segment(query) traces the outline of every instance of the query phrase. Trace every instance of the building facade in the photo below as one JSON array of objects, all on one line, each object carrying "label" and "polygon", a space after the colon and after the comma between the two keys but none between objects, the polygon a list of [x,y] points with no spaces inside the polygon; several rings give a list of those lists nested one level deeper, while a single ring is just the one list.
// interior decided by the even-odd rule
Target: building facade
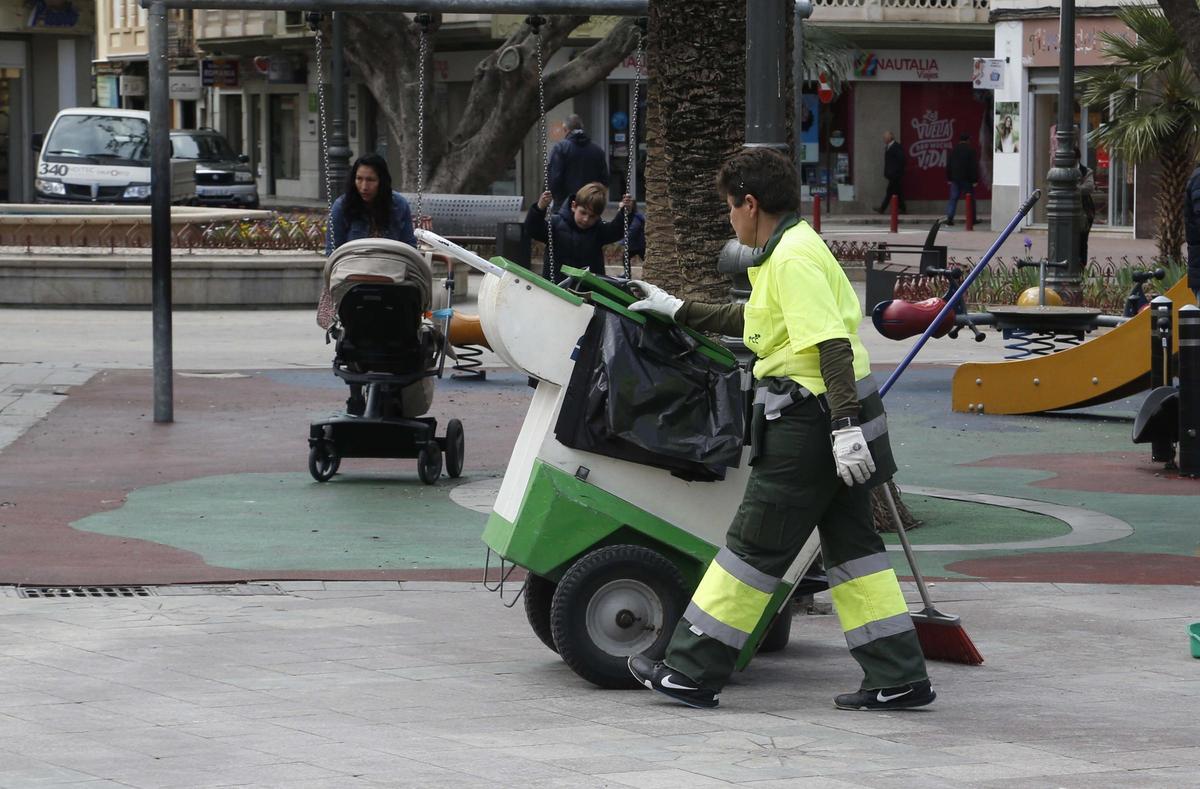
[{"label": "building facade", "polygon": [[[995,92],[995,124],[1006,132],[997,136],[995,144],[996,185],[993,227],[998,230],[1034,190],[1040,188],[1046,194],[1046,176],[1052,165],[1059,100],[1060,17],[1057,4],[1033,3],[1028,0],[993,0],[995,58],[1006,61],[1005,86]],[[1153,235],[1153,165],[1134,166],[1089,140],[1089,135],[1111,119],[1109,106],[1080,105],[1077,87],[1072,104],[1082,160],[1094,173],[1096,187],[1093,197],[1097,210],[1094,228],[1144,237]],[[1135,34],[1112,16],[1113,4],[1094,0],[1076,0],[1076,18],[1074,42],[1076,71],[1109,67],[1099,35],[1104,32],[1130,38]],[[1027,220],[1034,226],[1046,225],[1047,199],[1042,199]]]},{"label": "building facade", "polygon": [[948,153],[964,133],[979,157],[981,179],[975,195],[984,212],[990,199],[992,119],[990,92],[972,89],[974,58],[990,57],[994,43],[987,0],[815,0],[813,13],[807,25],[830,29],[854,47],[852,74],[841,92],[824,104],[816,83],[808,83],[800,125],[805,162],[802,168],[803,193],[820,195],[832,213],[861,213],[879,207],[887,187],[883,175],[884,133],[891,131],[906,153],[908,161],[902,188],[909,213],[944,211],[948,193],[945,175]]},{"label": "building facade", "polygon": [[[301,13],[249,11],[196,11],[194,27],[203,85],[199,117],[225,134],[235,149],[248,154],[257,175],[260,194],[285,202],[289,199],[315,200],[324,198],[324,158],[322,154],[319,73],[324,77],[327,104],[331,69],[327,39],[321,52]],[[507,15],[447,14],[433,44],[434,99],[426,111],[437,113],[445,126],[465,110],[476,68],[524,17]],[[633,57],[589,91],[547,111],[551,145],[562,136],[561,120],[572,111],[581,115],[590,134],[609,155],[614,173],[609,191],[619,200],[627,166],[627,132],[637,63]],[[372,151],[390,157],[400,148],[390,134],[371,93],[351,67],[347,80],[347,135],[353,156]],[[505,174],[490,185],[491,193],[537,195],[542,189],[542,154],[535,128]],[[571,58],[588,39],[605,34],[606,27],[586,27],[580,30],[580,45],[561,48],[545,65],[549,71]],[[644,164],[644,141],[637,160]]]},{"label": "building facade", "polygon": [[91,61],[93,56],[94,8],[91,3],[78,0],[0,0],[0,202],[28,202],[32,200],[35,154],[31,146],[31,135],[46,130],[59,109],[91,104]]}]

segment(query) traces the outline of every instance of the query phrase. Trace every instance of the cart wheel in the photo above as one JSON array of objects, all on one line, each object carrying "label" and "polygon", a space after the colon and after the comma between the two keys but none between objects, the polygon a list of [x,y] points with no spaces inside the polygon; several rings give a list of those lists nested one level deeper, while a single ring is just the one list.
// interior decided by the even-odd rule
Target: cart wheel
[{"label": "cart wheel", "polygon": [[794,609],[793,601],[789,600],[777,615],[774,621],[764,635],[759,645],[758,652],[763,653],[777,652],[784,650],[789,642]]},{"label": "cart wheel", "polygon": [[428,485],[433,485],[438,479],[442,470],[442,453],[436,442],[431,441],[423,446],[419,451],[418,458],[418,473],[421,480]]},{"label": "cart wheel", "polygon": [[310,473],[317,482],[326,482],[335,475],[340,465],[340,458],[332,447],[323,441],[319,441],[310,448],[308,463]]},{"label": "cart wheel", "polygon": [[553,597],[557,585],[548,579],[531,573],[527,576],[524,592],[524,605],[527,618],[534,632],[543,643],[553,651],[558,652],[553,639],[550,614]]},{"label": "cart wheel", "polygon": [[553,640],[565,663],[581,677],[603,688],[638,687],[626,665],[627,657],[635,653],[657,658],[663,654],[686,603],[683,578],[678,568],[658,552],[641,546],[617,545],[595,550],[575,562],[559,582],[553,597],[550,615]]},{"label": "cart wheel", "polygon": [[447,474],[452,478],[458,478],[461,474],[464,460],[465,444],[464,433],[461,421],[457,419],[451,419],[447,424],[445,440],[445,461]]}]

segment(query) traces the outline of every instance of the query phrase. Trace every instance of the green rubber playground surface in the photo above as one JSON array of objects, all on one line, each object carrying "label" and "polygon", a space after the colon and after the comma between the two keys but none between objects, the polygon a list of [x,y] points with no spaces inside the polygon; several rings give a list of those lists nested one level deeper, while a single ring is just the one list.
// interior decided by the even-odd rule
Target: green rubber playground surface
[{"label": "green rubber playground surface", "polygon": [[[988,505],[907,494],[902,496],[904,503],[921,525],[907,532],[912,545],[935,544],[957,544],[962,545],[1009,542],[1050,538],[1069,533],[1070,527],[1062,521],[1046,515],[1024,512],[1015,517],[1012,510]],[[899,538],[894,534],[883,534],[884,540],[887,545],[900,545]]]},{"label": "green rubber playground surface", "polygon": [[[430,486],[391,474],[344,474],[323,485],[300,473],[213,476],[143,488],[131,493],[120,508],[82,518],[71,525],[78,529],[116,537],[151,541],[195,553],[209,565],[246,570],[323,570],[468,568],[482,566],[485,549],[481,536],[487,515],[453,501],[455,487],[488,479],[467,477]],[[1008,542],[1057,536],[1068,531],[1067,525],[1053,518],[986,505],[909,494],[903,499],[923,526],[910,532],[913,544],[959,543],[969,552],[969,543]],[[889,545],[899,542],[893,534],[884,536]],[[922,555],[922,565],[934,557]]]},{"label": "green rubber playground surface", "polygon": [[450,492],[455,485],[472,481],[468,476],[428,486],[416,480],[381,474],[338,475],[329,483],[316,483],[307,473],[217,475],[145,488],[132,492],[120,508],[74,521],[74,528],[118,537],[146,540],[193,552],[210,565],[247,570],[329,570],[465,568],[483,566],[485,547],[480,538],[487,516],[452,502]]}]

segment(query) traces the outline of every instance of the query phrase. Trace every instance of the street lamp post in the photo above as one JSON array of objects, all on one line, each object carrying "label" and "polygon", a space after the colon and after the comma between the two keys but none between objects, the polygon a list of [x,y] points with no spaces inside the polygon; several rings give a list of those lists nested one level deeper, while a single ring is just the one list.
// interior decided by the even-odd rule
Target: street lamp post
[{"label": "street lamp post", "polygon": [[[327,183],[330,190],[336,191],[342,189],[347,177],[349,165],[350,150],[347,132],[347,105],[345,76],[344,41],[345,11],[336,11],[332,13],[331,72],[332,112],[330,122]],[[337,195],[330,195],[330,200]]]},{"label": "street lamp post", "polygon": [[792,67],[793,89],[793,147],[795,167],[798,179],[802,170],[805,154],[804,144],[801,139],[801,120],[803,112],[804,55],[803,21],[811,16],[813,9],[812,0],[797,0],[794,7],[793,24],[793,58]]},{"label": "street lamp post", "polygon": [[1082,210],[1079,189],[1079,170],[1075,163],[1074,149],[1077,143],[1074,116],[1074,93],[1073,89],[1075,53],[1074,38],[1075,27],[1074,0],[1063,0],[1061,5],[1059,75],[1059,100],[1053,165],[1048,174],[1048,259],[1052,262],[1066,262],[1066,269],[1052,269],[1047,276],[1047,284],[1057,290],[1067,305],[1079,305],[1082,300],[1082,264],[1079,260],[1079,218]]}]

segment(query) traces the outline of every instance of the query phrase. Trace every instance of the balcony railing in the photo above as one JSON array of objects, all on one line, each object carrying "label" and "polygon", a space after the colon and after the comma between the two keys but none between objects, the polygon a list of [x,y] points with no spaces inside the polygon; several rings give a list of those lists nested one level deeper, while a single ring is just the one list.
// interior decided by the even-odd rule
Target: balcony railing
[{"label": "balcony railing", "polygon": [[848,22],[875,21],[882,22],[977,23],[984,24],[988,22],[989,0],[814,0],[813,22]]}]

